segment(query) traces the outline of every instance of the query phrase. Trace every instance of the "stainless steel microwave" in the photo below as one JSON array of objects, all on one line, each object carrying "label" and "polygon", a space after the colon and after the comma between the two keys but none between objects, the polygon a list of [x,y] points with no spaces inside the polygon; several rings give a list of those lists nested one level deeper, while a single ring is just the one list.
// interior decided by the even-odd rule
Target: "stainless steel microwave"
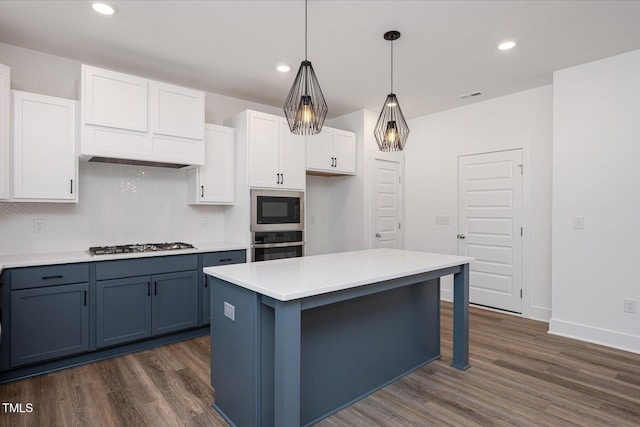
[{"label": "stainless steel microwave", "polygon": [[300,230],[304,230],[304,192],[299,192],[272,190],[251,190],[251,231],[279,231]]}]

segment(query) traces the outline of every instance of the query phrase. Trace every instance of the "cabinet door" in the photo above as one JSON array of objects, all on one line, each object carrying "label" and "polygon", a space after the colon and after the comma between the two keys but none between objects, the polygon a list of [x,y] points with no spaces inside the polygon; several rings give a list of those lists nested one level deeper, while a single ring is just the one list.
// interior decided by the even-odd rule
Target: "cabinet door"
[{"label": "cabinet door", "polygon": [[96,309],[96,346],[99,348],[141,339],[151,336],[151,276],[146,276],[130,278],[96,281],[97,302]]},{"label": "cabinet door", "polygon": [[195,183],[195,200],[190,200],[190,203],[201,204],[232,204],[234,200],[234,176],[235,152],[234,129],[226,127],[207,124],[205,130],[205,165],[199,167],[192,173],[196,173],[198,178]]},{"label": "cabinet door", "polygon": [[348,174],[355,174],[355,134],[351,132],[338,130],[336,128],[333,132],[333,150],[335,159],[334,164],[334,171],[336,172]]},{"label": "cabinet door", "polygon": [[96,125],[143,132],[147,132],[148,110],[148,80],[126,74],[83,65],[82,70],[82,97],[84,124]]},{"label": "cabinet door", "polygon": [[152,276],[153,295],[152,312],[152,335],[163,334],[198,326],[198,283],[196,271],[184,271],[186,272],[169,273]]},{"label": "cabinet door", "polygon": [[281,181],[280,188],[287,189],[304,190],[306,185],[306,172],[305,159],[306,147],[305,136],[292,134],[285,119],[280,119],[280,165]]},{"label": "cabinet door", "polygon": [[203,140],[205,121],[205,105],[204,92],[158,82],[151,81],[149,86],[150,98],[149,108],[151,129],[153,133],[158,134]]},{"label": "cabinet door", "polygon": [[15,291],[11,291],[11,366],[18,366],[83,352],[88,350],[89,335],[88,300],[88,283],[81,283]]},{"label": "cabinet door", "polygon": [[279,181],[279,138],[280,118],[269,114],[260,113],[251,111],[249,114],[249,186],[256,187],[280,188]]},{"label": "cabinet door", "polygon": [[14,190],[13,195],[15,199],[51,201],[77,201],[76,119],[76,101],[18,91],[14,91],[14,139]]},{"label": "cabinet door", "polygon": [[9,158],[10,154],[10,127],[9,123],[10,117],[10,68],[0,63],[0,200],[10,198],[10,167],[9,169],[10,162]]},{"label": "cabinet door", "polygon": [[332,141],[333,131],[329,128],[325,126],[318,135],[307,136],[306,141],[306,169],[333,172],[333,152]]}]

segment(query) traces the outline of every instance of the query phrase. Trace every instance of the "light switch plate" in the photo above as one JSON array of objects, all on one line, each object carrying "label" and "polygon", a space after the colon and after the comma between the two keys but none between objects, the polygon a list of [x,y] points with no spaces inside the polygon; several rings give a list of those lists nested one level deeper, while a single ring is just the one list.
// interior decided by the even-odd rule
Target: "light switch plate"
[{"label": "light switch plate", "polygon": [[435,217],[435,224],[438,225],[450,225],[449,216],[443,216],[439,215]]}]

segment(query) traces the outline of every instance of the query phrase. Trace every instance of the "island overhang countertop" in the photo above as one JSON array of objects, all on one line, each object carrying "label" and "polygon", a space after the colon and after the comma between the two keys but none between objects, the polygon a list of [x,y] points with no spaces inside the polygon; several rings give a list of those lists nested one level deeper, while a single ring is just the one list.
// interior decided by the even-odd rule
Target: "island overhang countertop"
[{"label": "island overhang countertop", "polygon": [[375,249],[275,260],[267,262],[257,262],[204,268],[204,273],[280,301],[288,301],[352,288],[393,279],[442,269],[472,262],[475,258],[453,255],[394,249],[380,248]]}]

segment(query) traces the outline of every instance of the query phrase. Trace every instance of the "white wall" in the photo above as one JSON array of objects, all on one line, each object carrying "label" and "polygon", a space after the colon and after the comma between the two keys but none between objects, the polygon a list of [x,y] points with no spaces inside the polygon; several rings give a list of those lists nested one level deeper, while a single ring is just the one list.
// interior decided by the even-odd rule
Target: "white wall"
[{"label": "white wall", "polygon": [[[100,245],[180,240],[195,243],[236,239],[224,233],[224,214],[227,209],[216,206],[187,206],[187,180],[185,171],[160,168],[81,163],[79,179],[80,202],[76,204],[34,203],[0,203],[0,255],[73,250],[81,250]],[[11,67],[12,89],[79,100],[78,83],[81,62],[74,60],[0,43],[0,62]],[[222,124],[224,119],[246,109],[253,109],[281,115],[283,111],[278,107],[268,106],[206,92],[206,120],[210,123]],[[33,234],[33,219],[45,219],[47,232],[43,234]],[[203,228],[200,221],[206,217],[208,226]]]},{"label": "white wall", "polygon": [[306,254],[310,255],[358,250],[371,247],[369,238],[371,217],[370,206],[370,165],[369,152],[375,145],[373,134],[373,128],[377,119],[376,113],[364,109],[326,121],[327,125],[356,133],[356,175],[328,177],[316,176],[307,176],[306,187],[306,237],[307,243]]},{"label": "white wall", "polygon": [[[552,89],[550,85],[414,119],[407,121],[411,132],[405,148],[405,249],[458,254],[458,243],[456,237],[458,226],[457,199],[457,156],[462,152],[482,152],[505,148],[522,140],[530,141],[530,230],[526,230],[531,243],[531,269],[526,271],[523,286],[523,316],[547,320],[551,314],[551,163],[552,139]],[[435,225],[435,215],[445,215],[450,217],[450,226]],[[446,300],[451,298],[451,278],[444,282],[442,295]]]},{"label": "white wall", "polygon": [[[550,323],[550,332],[640,353],[640,314],[625,313],[622,306],[626,297],[640,302],[640,281],[637,268],[640,234],[640,169],[637,164],[640,157],[640,50],[554,72],[553,225],[553,316]],[[573,217],[584,217],[584,230],[573,230]]]}]

